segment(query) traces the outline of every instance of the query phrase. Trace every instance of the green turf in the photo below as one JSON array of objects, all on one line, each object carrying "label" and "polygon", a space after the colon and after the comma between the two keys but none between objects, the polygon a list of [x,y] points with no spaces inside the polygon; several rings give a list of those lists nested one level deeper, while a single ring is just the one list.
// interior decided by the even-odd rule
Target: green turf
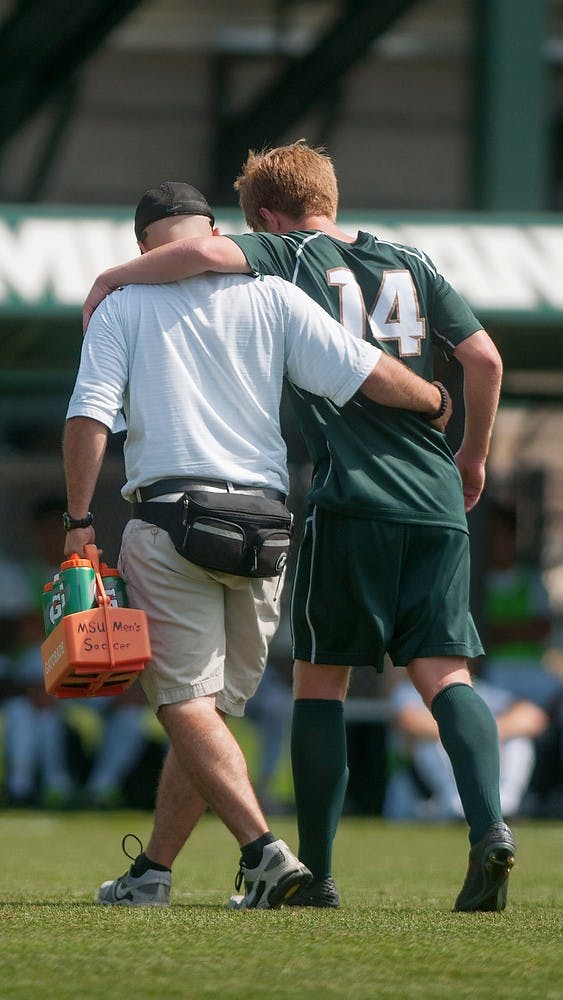
[{"label": "green turf", "polygon": [[[94,890],[101,880],[121,874],[129,866],[120,851],[121,834],[131,831],[146,839],[151,822],[148,813],[58,814],[7,812],[0,814],[1,875],[0,880],[0,997],[5,998],[140,998],[341,998],[544,998],[558,1000],[563,996],[562,871],[563,825],[555,823],[515,825],[519,855],[511,880],[509,905],[504,914],[453,914],[450,908],[463,879],[467,852],[466,834],[463,826],[395,826],[372,820],[343,820],[337,841],[335,870],[344,905],[337,911],[285,910],[241,913],[225,910],[224,902],[232,890],[239,855],[234,841],[213,817],[206,817],[175,866],[172,907],[168,910],[93,906]],[[274,831],[295,845],[294,820],[274,820]]]}]

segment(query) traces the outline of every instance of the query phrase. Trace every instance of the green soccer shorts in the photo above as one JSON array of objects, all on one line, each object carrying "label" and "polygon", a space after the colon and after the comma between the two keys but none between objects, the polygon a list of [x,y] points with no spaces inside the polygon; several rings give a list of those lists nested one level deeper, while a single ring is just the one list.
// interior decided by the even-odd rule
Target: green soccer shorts
[{"label": "green soccer shorts", "polygon": [[314,506],[306,519],[293,585],[291,614],[295,659],[344,666],[371,665],[382,672],[385,652],[396,666],[407,666],[413,658],[443,656],[475,657],[484,654],[469,608],[470,566],[468,535],[463,531],[427,525],[398,523],[346,517]]}]

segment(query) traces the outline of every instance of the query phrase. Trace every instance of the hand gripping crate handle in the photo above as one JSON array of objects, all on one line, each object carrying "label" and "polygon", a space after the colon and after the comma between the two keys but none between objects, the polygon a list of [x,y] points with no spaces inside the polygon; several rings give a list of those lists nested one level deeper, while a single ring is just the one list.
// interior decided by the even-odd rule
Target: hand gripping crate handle
[{"label": "hand gripping crate handle", "polygon": [[94,544],[86,544],[83,548],[85,556],[91,563],[95,571],[96,593],[96,599],[99,606],[103,609],[106,632],[108,639],[108,650],[111,667],[116,666],[115,656],[112,644],[109,640],[111,630],[108,611],[111,603],[111,598],[107,595],[99,569],[99,558],[97,546]]}]

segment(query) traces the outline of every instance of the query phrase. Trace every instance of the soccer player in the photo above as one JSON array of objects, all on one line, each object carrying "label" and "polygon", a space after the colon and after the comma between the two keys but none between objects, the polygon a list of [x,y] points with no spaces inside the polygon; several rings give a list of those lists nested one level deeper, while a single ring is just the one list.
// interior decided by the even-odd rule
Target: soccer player
[{"label": "soccer player", "polygon": [[376,239],[367,233],[347,234],[336,225],[338,186],[332,163],[327,154],[299,142],[262,153],[251,152],[235,185],[252,235],[181,242],[100,275],[85,304],[85,319],[108,289],[134,281],[168,281],[210,270],[282,275],[305,290],[355,335],[376,343],[416,372],[431,379],[433,344],[460,361],[464,374],[465,430],[455,459],[442,435],[414,424],[412,416],[355,400],[341,408],[299,390],[292,391],[297,419],[314,463],[314,475],[292,597],[295,669],[291,748],[300,841],[299,856],[313,872],[315,882],[292,898],[296,905],[332,907],[340,903],[331,868],[332,846],[347,783],[346,743],[343,709],[351,666],[370,664],[381,671],[385,652],[408,674],[436,720],[443,745],[451,761],[469,829],[470,849],[467,876],[455,903],[455,910],[503,910],[515,848],[511,832],[503,821],[499,791],[499,752],[496,725],[488,707],[473,689],[467,661],[483,652],[469,609],[469,551],[466,512],[477,504],[485,482],[485,466],[500,390],[502,363],[496,348],[472,312],[423,252]]},{"label": "soccer player", "polygon": [[[343,405],[359,391],[431,414],[442,408],[442,392],[366,342],[355,340],[302,291],[279,278],[211,275],[174,285],[130,287],[111,296],[96,313],[84,342],[79,370],[67,413],[63,446],[68,500],[65,553],[80,552],[95,539],[90,508],[110,429],[120,425],[122,408],[126,418],[124,497],[133,505],[120,550],[120,565],[131,603],[147,612],[153,656],[140,677],[146,696],[170,738],[171,748],[159,790],[153,836],[128,873],[101,885],[98,902],[108,905],[169,905],[172,861],[208,804],[238,840],[242,857],[237,886],[246,890],[231,901],[236,908],[273,908],[312,878],[308,870],[271,831],[256,799],[241,750],[223,718],[243,715],[246,700],[255,693],[265,665],[268,643],[277,626],[285,556],[279,532],[270,531],[262,546],[256,530],[248,562],[243,564],[240,516],[246,532],[274,511],[277,525],[289,513],[283,506],[289,487],[285,447],[278,422],[283,375],[310,391],[330,395],[336,405]],[[189,185],[167,182],[144,193],[135,212],[135,231],[142,251],[182,236],[204,236],[213,233],[213,214],[201,193]],[[181,818],[172,824],[166,806],[169,782],[178,787],[169,803]],[[188,534],[187,527],[193,509],[209,511]]]}]

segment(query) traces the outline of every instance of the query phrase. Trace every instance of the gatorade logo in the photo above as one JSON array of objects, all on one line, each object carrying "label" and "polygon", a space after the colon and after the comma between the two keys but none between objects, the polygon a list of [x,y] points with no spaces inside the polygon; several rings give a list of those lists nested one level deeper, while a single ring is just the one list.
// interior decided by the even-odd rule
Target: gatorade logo
[{"label": "gatorade logo", "polygon": [[55,649],[44,663],[44,672],[46,676],[57,664],[57,663],[64,654],[64,641],[62,641]]},{"label": "gatorade logo", "polygon": [[64,594],[60,592],[55,592],[53,595],[51,606],[49,610],[49,619],[52,625],[56,625],[64,613]]}]

